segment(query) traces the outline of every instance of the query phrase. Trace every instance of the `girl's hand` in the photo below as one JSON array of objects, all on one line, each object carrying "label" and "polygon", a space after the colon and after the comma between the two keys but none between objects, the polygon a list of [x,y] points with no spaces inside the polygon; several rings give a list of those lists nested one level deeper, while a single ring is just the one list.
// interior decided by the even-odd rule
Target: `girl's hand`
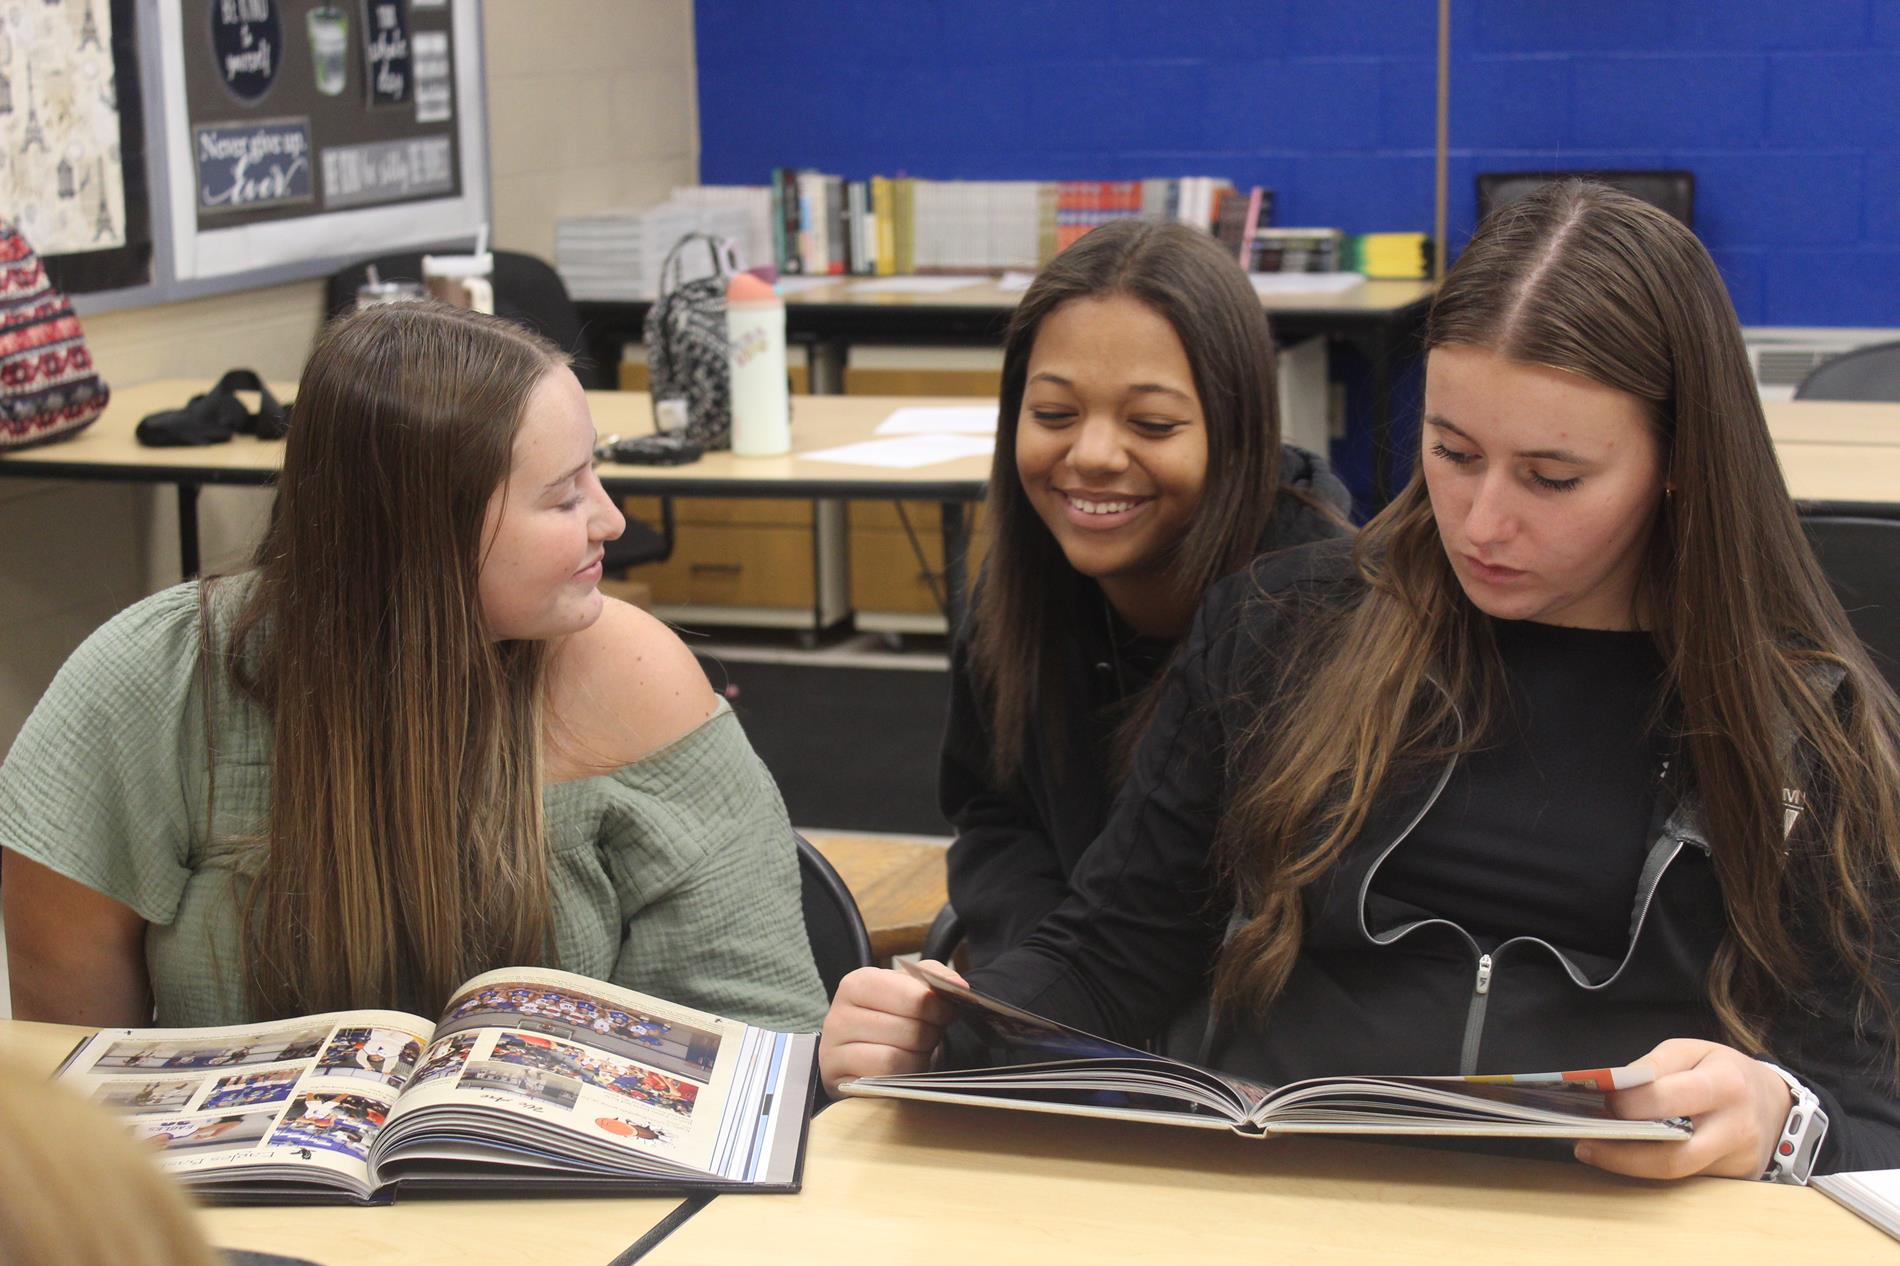
[{"label": "girl's hand", "polygon": [[1702,1174],[1756,1180],[1765,1170],[1794,1100],[1788,1086],[1771,1067],[1726,1045],[1691,1039],[1666,1040],[1639,1061],[1657,1069],[1654,1083],[1608,1094],[1610,1112],[1621,1119],[1691,1118],[1696,1130],[1690,1139],[1674,1142],[1587,1140],[1576,1145],[1577,1159],[1606,1170],[1635,1177],[1672,1179]]},{"label": "girl's hand", "polygon": [[[921,982],[902,972],[875,968],[859,968],[842,979],[824,1024],[819,1051],[821,1078],[827,1092],[835,1096],[840,1082],[858,1077],[924,1071],[954,1013],[950,1005]],[[931,961],[928,965],[962,985],[961,977],[944,965]]]}]

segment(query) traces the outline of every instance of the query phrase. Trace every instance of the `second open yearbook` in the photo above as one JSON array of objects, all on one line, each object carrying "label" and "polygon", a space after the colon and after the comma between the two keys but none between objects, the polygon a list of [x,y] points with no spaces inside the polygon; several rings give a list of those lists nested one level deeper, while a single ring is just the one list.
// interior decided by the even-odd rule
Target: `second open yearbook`
[{"label": "second open yearbook", "polygon": [[1439,1135],[1538,1138],[1682,1139],[1692,1132],[1688,1120],[1622,1120],[1609,1115],[1604,1093],[1653,1080],[1647,1067],[1473,1076],[1350,1076],[1310,1079],[1272,1088],[1099,1038],[987,997],[912,963],[906,968],[952,1004],[960,1022],[974,1032],[992,1062],[986,1066],[857,1079],[843,1084],[842,1093],[1111,1118],[1231,1131],[1255,1137],[1291,1134]]},{"label": "second open yearbook", "polygon": [[815,1073],[816,1035],[781,1034],[675,1005],[588,978],[551,970],[510,967],[468,980],[435,1021],[394,1011],[351,1011],[223,1028],[105,1030],[81,1043],[60,1068],[59,1079],[130,1118],[135,1133],[158,1149],[160,1165],[210,1200],[269,1203],[386,1200],[399,1190],[556,1194],[798,1190]]}]

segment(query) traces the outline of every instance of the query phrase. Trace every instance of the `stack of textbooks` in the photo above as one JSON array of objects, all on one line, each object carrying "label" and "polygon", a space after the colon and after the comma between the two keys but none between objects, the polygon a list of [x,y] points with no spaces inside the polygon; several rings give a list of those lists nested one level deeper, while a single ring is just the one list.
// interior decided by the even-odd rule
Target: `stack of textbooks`
[{"label": "stack of textbooks", "polygon": [[382,1202],[399,1190],[639,1194],[658,1191],[790,1191],[799,1188],[809,1107],[814,1089],[816,1036],[774,1033],[560,971],[513,967],[468,980],[435,1019],[391,1011],[354,1011],[212,1029],[104,1030],[78,1045],[58,1074],[82,1093],[127,1115],[137,1136],[159,1149],[159,1164],[207,1199],[255,1203]]},{"label": "stack of textbooks", "polygon": [[[783,274],[857,276],[1035,270],[1092,228],[1116,219],[1137,217],[1185,222],[1210,232],[1224,200],[1235,193],[1229,182],[1211,177],[1160,178],[1136,181],[947,181],[881,176],[859,181],[810,170],[778,168],[769,187],[775,261]],[[1272,192],[1261,190],[1262,224],[1271,215]]]},{"label": "stack of textbooks", "polygon": [[1344,256],[1345,236],[1339,229],[1321,228],[1261,228],[1252,237],[1247,266],[1252,273],[1330,273],[1348,270]]},{"label": "stack of textbooks", "polygon": [[[754,236],[754,208],[745,203],[672,199],[652,208],[559,218],[555,232],[555,265],[572,299],[653,299],[658,295],[664,262],[671,248],[688,233],[703,232],[727,239],[737,247],[742,268],[770,259],[769,245],[763,257],[749,256],[744,245]],[[690,278],[707,272],[706,259],[698,259],[685,275]]]},{"label": "stack of textbooks", "polygon": [[851,277],[1036,271],[1088,230],[1125,217],[1186,223],[1212,234],[1251,273],[1363,273],[1369,277],[1418,278],[1431,272],[1431,240],[1419,233],[1346,234],[1335,228],[1274,228],[1275,192],[1259,185],[1243,189],[1215,176],[1113,181],[941,181],[903,176],[850,180],[834,174],[786,167],[774,169],[769,186],[681,186],[654,209],[562,218],[556,229],[556,264],[573,297],[581,299],[649,299],[657,296],[661,263],[678,238],[690,232],[711,233],[732,240],[743,268],[771,262],[782,275]]},{"label": "stack of textbooks", "polygon": [[1367,233],[1348,239],[1347,266],[1370,278],[1403,280],[1422,279],[1430,275],[1433,264],[1433,246],[1428,234],[1413,233]]}]

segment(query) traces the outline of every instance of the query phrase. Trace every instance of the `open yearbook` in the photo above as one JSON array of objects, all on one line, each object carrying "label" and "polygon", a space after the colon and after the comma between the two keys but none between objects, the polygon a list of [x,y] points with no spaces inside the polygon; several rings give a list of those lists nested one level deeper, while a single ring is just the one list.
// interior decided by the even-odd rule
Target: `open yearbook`
[{"label": "open yearbook", "polygon": [[1269,1087],[1102,1039],[984,996],[913,963],[905,966],[947,1000],[983,1047],[985,1066],[857,1079],[842,1085],[845,1094],[936,1101],[1232,1130],[1243,1135],[1316,1134],[1446,1135],[1536,1138],[1682,1139],[1692,1132],[1688,1120],[1622,1120],[1609,1115],[1603,1093],[1653,1081],[1651,1070],[1638,1066],[1565,1072],[1456,1076],[1342,1076]]},{"label": "open yearbook", "polygon": [[774,1033],[559,971],[513,967],[477,976],[458,990],[436,1022],[393,1011],[351,1011],[225,1028],[104,1030],[78,1045],[57,1075],[97,1101],[131,1116],[135,1132],[159,1150],[159,1163],[208,1199],[246,1202],[379,1201],[401,1190],[593,1193],[798,1190],[815,1070],[816,1036]]}]

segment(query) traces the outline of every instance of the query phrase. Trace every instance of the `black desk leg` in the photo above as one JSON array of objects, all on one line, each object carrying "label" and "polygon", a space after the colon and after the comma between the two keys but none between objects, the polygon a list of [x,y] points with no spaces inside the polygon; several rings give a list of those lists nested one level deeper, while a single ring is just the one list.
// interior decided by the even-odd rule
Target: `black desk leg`
[{"label": "black desk leg", "polygon": [[1394,342],[1381,330],[1367,338],[1363,346],[1368,357],[1373,391],[1373,445],[1374,477],[1373,482],[1374,512],[1383,509],[1391,498],[1393,362]]},{"label": "black desk leg", "polygon": [[814,395],[844,395],[844,371],[847,360],[847,347],[842,341],[821,339],[810,345],[808,356],[809,382],[808,391]]},{"label": "black desk leg", "polygon": [[188,580],[196,577],[200,571],[199,527],[197,509],[199,486],[194,483],[181,483],[177,486],[178,500],[178,524],[181,567],[184,579]]},{"label": "black desk leg", "polygon": [[963,502],[946,501],[941,504],[941,530],[944,558],[945,601],[949,635],[954,639],[962,626],[967,592],[966,580],[968,539]]}]

